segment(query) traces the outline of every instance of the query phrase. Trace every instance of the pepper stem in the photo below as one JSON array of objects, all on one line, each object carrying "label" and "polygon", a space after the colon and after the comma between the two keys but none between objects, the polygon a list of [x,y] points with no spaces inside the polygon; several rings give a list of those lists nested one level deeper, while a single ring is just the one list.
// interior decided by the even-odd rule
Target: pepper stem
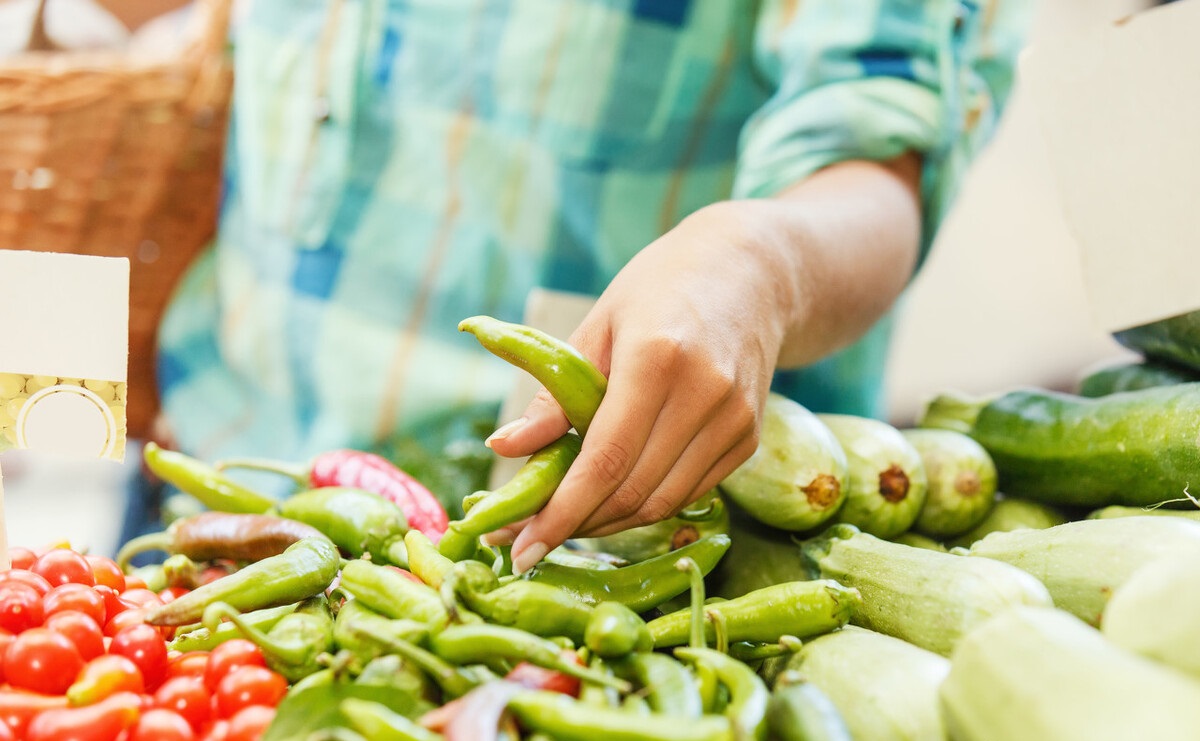
[{"label": "pepper stem", "polygon": [[243,618],[240,612],[225,602],[215,602],[205,608],[201,623],[211,632],[215,632],[223,620],[228,620],[235,625],[245,638],[255,644],[265,653],[284,664],[298,664],[304,662],[310,650],[309,645],[296,642],[284,643],[270,636]]},{"label": "pepper stem", "polygon": [[707,608],[704,612],[706,619],[712,622],[714,631],[715,641],[715,649],[721,653],[727,653],[729,649],[727,623],[724,614],[717,609]]},{"label": "pepper stem", "polygon": [[705,633],[705,615],[704,606],[705,598],[704,575],[694,560],[689,557],[684,557],[676,561],[675,568],[682,572],[688,572],[690,579],[690,606],[691,614],[689,640],[689,646],[693,648],[707,648]]},{"label": "pepper stem", "polygon": [[213,465],[217,470],[222,471],[229,469],[239,469],[263,471],[282,475],[291,478],[300,486],[308,488],[310,484],[310,469],[306,466],[286,463],[267,459],[247,458],[236,458],[218,461]]},{"label": "pepper stem", "polygon": [[130,569],[130,561],[136,556],[142,553],[152,551],[162,551],[170,553],[174,542],[172,534],[168,531],[162,531],[136,537],[126,542],[119,550],[116,556],[116,562],[123,572],[128,573]]}]

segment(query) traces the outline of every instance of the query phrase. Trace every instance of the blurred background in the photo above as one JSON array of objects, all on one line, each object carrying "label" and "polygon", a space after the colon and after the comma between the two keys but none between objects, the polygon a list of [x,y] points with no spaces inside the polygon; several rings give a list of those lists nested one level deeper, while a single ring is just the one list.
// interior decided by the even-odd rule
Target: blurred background
[{"label": "blurred background", "polygon": [[[1126,352],[1093,324],[1083,286],[1078,251],[1063,220],[1034,105],[1018,84],[997,137],[976,165],[925,266],[905,298],[893,347],[888,379],[892,423],[908,426],[927,397],[947,389],[984,394],[1024,384],[1070,390],[1086,368],[1126,357]],[[127,481],[135,472],[140,450],[131,443],[126,464],[54,460],[19,451],[0,454],[10,544],[36,547],[63,539],[107,555],[116,550]],[[45,13],[46,44],[72,48],[109,48],[122,45],[148,55],[169,52],[181,39],[188,11],[181,0],[48,0]],[[1040,0],[1029,44],[1053,44],[1056,36],[1087,25],[1110,22],[1145,6],[1136,0]],[[38,0],[0,0],[0,56],[17,54],[26,46]]]}]

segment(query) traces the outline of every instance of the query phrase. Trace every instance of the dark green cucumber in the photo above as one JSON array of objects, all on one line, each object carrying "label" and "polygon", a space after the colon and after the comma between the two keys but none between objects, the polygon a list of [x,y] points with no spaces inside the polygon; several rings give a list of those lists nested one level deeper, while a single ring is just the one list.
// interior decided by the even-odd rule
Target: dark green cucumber
[{"label": "dark green cucumber", "polygon": [[988,451],[997,467],[1000,491],[1020,497],[1066,506],[1099,507],[1114,504],[1142,506],[1181,498],[1187,486],[1200,483],[1200,382],[1118,393],[1096,399],[1039,389],[1016,390],[991,399],[972,402],[948,394],[932,400],[920,425],[964,429]]},{"label": "dark green cucumber", "polygon": [[994,463],[983,446],[967,435],[952,430],[930,429],[910,429],[900,431],[920,454],[927,478],[927,494],[913,527],[916,532],[934,538],[946,538],[966,532],[984,519],[994,504],[997,485],[997,474]]},{"label": "dark green cucumber", "polygon": [[846,501],[837,514],[837,520],[857,527],[863,531],[882,538],[893,537],[909,529],[916,520],[927,496],[927,477],[919,452],[896,428],[879,420],[852,415],[818,414],[817,418],[830,429],[847,456],[847,487]]},{"label": "dark green cucumber", "polygon": [[1091,398],[1106,396],[1110,394],[1147,388],[1200,381],[1200,372],[1189,370],[1180,366],[1149,360],[1142,360],[1111,365],[1087,373],[1079,384],[1079,395]]},{"label": "dark green cucumber", "polygon": [[1114,333],[1114,339],[1126,347],[1141,353],[1146,357],[1175,363],[1200,372],[1200,310],[1168,318]]}]

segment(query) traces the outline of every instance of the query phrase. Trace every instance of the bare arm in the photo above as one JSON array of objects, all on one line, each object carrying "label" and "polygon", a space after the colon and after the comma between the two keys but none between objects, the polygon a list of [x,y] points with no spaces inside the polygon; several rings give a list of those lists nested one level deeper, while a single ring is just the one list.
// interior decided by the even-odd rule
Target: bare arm
[{"label": "bare arm", "polygon": [[[527,524],[494,535],[493,542],[513,541],[514,566],[524,571],[572,535],[601,535],[663,519],[677,512],[717,484],[753,453],[774,368],[810,363],[856,340],[892,305],[911,275],[920,242],[919,159],[909,154],[888,163],[853,161],[831,166],[771,199],[720,202],[697,212],[635,256],[616,277],[570,340],[610,378],[607,394],[593,422],[580,455],[549,504]],[[505,456],[525,456],[566,432],[568,424],[554,401],[540,393],[517,425],[507,425],[489,441],[494,450]]]}]

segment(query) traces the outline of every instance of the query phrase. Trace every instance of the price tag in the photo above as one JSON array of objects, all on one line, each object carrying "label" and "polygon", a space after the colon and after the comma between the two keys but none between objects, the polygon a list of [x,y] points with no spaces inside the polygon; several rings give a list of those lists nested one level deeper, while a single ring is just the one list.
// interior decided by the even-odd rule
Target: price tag
[{"label": "price tag", "polygon": [[1197,219],[1197,196],[1200,192],[1200,139],[1194,123],[1200,118],[1200,65],[1196,64],[1195,42],[1200,23],[1200,3],[1184,2],[1156,7],[1108,25],[1083,29],[1030,50],[1021,63],[1022,84],[1028,85],[1036,101],[1051,163],[1059,184],[1066,220],[1077,240],[1091,310],[1099,327],[1107,332],[1119,330],[1200,309],[1200,282],[1192,275],[1200,229]]},{"label": "price tag", "polygon": [[[70,456],[123,461],[125,450],[125,421],[128,342],[129,268],[127,259],[7,250],[0,250],[0,389],[0,449],[29,449]],[[6,528],[4,528],[2,490],[0,486],[0,566],[8,567]]]}]

